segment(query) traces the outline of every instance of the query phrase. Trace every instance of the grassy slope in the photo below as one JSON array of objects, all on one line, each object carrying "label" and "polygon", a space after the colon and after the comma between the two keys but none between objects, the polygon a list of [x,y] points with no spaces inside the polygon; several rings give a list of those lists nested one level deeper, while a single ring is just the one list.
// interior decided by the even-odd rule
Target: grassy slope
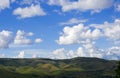
[{"label": "grassy slope", "polygon": [[116,67],[117,62],[115,61],[109,61],[101,59],[95,58],[72,58],[74,59],[59,60],[43,59],[0,59],[0,78],[112,78],[114,74],[114,70]]}]

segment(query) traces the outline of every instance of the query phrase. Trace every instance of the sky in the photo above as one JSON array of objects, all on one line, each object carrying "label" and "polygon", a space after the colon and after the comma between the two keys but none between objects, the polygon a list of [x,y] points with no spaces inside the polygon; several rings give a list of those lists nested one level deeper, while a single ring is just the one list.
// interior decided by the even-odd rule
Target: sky
[{"label": "sky", "polygon": [[94,57],[107,59],[114,60],[120,60],[120,0],[0,0],[0,58],[41,58],[62,59],[67,59],[77,57]]}]

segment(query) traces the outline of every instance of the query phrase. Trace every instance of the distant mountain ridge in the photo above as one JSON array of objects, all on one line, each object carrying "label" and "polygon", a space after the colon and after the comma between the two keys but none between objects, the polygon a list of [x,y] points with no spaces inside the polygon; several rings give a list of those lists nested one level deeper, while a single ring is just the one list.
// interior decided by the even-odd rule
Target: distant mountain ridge
[{"label": "distant mountain ridge", "polygon": [[115,74],[115,72],[114,71],[117,65],[117,61],[111,60],[107,60],[96,58],[76,57],[78,58],[66,59],[52,59],[34,58],[26,58],[22,59],[14,58],[0,58],[0,78],[113,78]]}]

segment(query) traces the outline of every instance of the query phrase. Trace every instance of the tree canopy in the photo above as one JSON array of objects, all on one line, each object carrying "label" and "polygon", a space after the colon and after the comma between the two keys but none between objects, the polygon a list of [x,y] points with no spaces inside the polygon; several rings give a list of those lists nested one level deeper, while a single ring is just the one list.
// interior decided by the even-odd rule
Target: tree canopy
[{"label": "tree canopy", "polygon": [[120,61],[119,61],[116,71],[116,78],[120,78]]}]

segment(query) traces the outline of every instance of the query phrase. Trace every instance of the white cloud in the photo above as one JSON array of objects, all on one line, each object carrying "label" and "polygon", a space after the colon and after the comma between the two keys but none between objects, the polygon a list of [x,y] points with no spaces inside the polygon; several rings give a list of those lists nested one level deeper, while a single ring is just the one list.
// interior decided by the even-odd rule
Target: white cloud
[{"label": "white cloud", "polygon": [[119,44],[120,40],[120,20],[118,19],[117,19],[112,23],[104,22],[104,24],[94,24],[90,26],[92,26],[99,29],[103,31],[104,37],[106,37],[111,40],[113,40],[116,44],[118,42]]},{"label": "white cloud", "polygon": [[24,58],[25,57],[25,53],[26,52],[23,51],[19,52],[19,53],[17,57],[18,58]]},{"label": "white cloud", "polygon": [[91,43],[83,44],[84,51],[85,49],[84,53],[86,56],[87,57],[94,57],[103,58],[104,56],[104,50],[102,49],[96,48],[94,43],[90,42]]},{"label": "white cloud", "polygon": [[3,0],[5,1],[1,0],[0,1],[0,11],[10,7],[10,4],[14,2],[16,1],[14,0]]},{"label": "white cloud", "polygon": [[51,5],[55,5],[60,6],[62,7],[62,11],[64,12],[74,10],[79,10],[85,12],[83,11],[87,11],[90,10],[95,12],[96,10],[98,12],[99,10],[99,12],[104,9],[111,7],[113,3],[113,0],[101,0],[103,1],[99,0],[84,0],[72,1],[72,2],[69,0],[56,0],[58,1],[54,0],[49,0],[49,4]]},{"label": "white cloud", "polygon": [[27,45],[31,44],[32,43],[31,39],[28,39],[27,36],[32,36],[34,34],[31,32],[27,33],[23,31],[19,30],[18,29],[16,36],[14,40],[14,44]]},{"label": "white cloud", "polygon": [[85,50],[81,47],[80,46],[77,50],[77,55],[80,57],[86,57],[88,55],[83,51]]},{"label": "white cloud", "polygon": [[55,59],[65,59],[77,57],[93,57],[102,58],[106,56],[105,51],[101,49],[96,48],[95,46],[89,43],[88,45],[86,45],[86,46],[90,45],[92,45],[92,47],[88,48],[84,47],[84,46],[80,47],[75,51],[71,50],[68,51],[63,48],[57,49],[53,51],[50,58]]},{"label": "white cloud", "polygon": [[63,48],[58,49],[54,50],[49,58],[56,59],[67,59],[75,57],[76,57],[78,56],[74,53],[76,52],[73,52],[73,50],[68,51]]},{"label": "white cloud", "polygon": [[114,55],[120,56],[120,47],[116,46],[114,46],[108,49],[108,55],[111,54],[109,55],[114,54],[116,54]]},{"label": "white cloud", "polygon": [[80,20],[80,19],[73,18],[71,19],[66,22],[59,23],[62,25],[70,25],[82,23],[87,22],[87,19]]},{"label": "white cloud", "polygon": [[37,56],[38,55],[34,54],[33,53],[32,58],[37,58]]},{"label": "white cloud", "polygon": [[115,20],[115,22],[113,23],[107,23],[103,24],[104,27],[103,28],[105,35],[106,36],[111,39],[116,40],[120,40],[120,20]]},{"label": "white cloud", "polygon": [[[58,44],[66,45],[73,44],[79,44],[84,43],[88,42],[86,43],[93,41],[91,42],[95,41],[95,40],[100,38],[103,37],[108,38],[106,39],[114,41],[115,44],[120,43],[120,21],[119,19],[115,19],[115,21],[111,23],[105,22],[102,24],[92,24],[89,26],[85,26],[82,24],[75,25],[71,27],[72,26],[67,26],[63,28],[63,31],[61,35],[57,41]],[[92,30],[91,28],[92,26]]]},{"label": "white cloud", "polygon": [[[20,52],[25,52],[24,53],[24,57],[27,58],[47,58],[49,54],[49,51],[40,49],[35,49],[37,48],[33,49],[30,48],[26,49],[22,49],[22,51],[21,50],[17,50],[14,52],[19,52],[20,55]],[[18,54],[17,57],[14,58],[18,58]]]},{"label": "white cloud", "polygon": [[35,38],[35,43],[41,43],[42,41],[42,39],[38,38],[36,40]]},{"label": "white cloud", "polygon": [[0,58],[5,58],[5,54],[0,54]]},{"label": "white cloud", "polygon": [[27,18],[37,16],[42,16],[46,15],[46,14],[40,6],[41,5],[33,5],[33,4],[29,7],[22,8],[20,7],[18,8],[13,11],[13,14],[18,16],[18,18]]},{"label": "white cloud", "polygon": [[120,47],[118,46],[114,46],[110,48],[109,47],[106,51],[106,54],[104,58],[113,60],[117,60],[120,59]]},{"label": "white cloud", "polygon": [[6,8],[9,8],[10,6],[10,0],[3,0],[5,1],[1,0],[0,1],[0,11]]},{"label": "white cloud", "polygon": [[76,25],[72,27],[67,27],[69,26],[64,27],[62,34],[59,38],[60,39],[56,41],[58,42],[56,43],[66,45],[78,43],[85,43],[91,40],[95,40],[100,37],[102,36],[102,32],[98,29],[97,28],[93,30],[92,31],[89,27],[82,25],[84,24],[79,24],[77,25]]},{"label": "white cloud", "polygon": [[[32,32],[25,33],[27,32],[20,30],[18,30],[15,36],[13,36],[13,32],[5,30],[2,30],[0,33],[0,49],[5,49],[11,47],[9,48],[14,47],[27,47],[27,45],[31,45],[33,43],[38,43],[42,42],[42,39],[40,38],[38,38],[32,41],[32,39],[28,37],[30,37],[34,35]],[[21,45],[23,46],[20,46]]]},{"label": "white cloud", "polygon": [[54,0],[49,0],[48,4],[53,5],[62,5],[66,4],[69,0],[56,0],[58,1]]},{"label": "white cloud", "polygon": [[[57,41],[58,44],[64,45],[77,44],[81,44],[81,47],[78,48],[77,51],[72,51],[70,52],[72,53],[68,53],[71,51],[67,51],[64,49],[64,53],[65,53],[67,54],[63,54],[68,56],[65,57],[77,57],[75,56],[84,57],[96,57],[101,58],[112,59],[116,60],[114,59],[120,59],[120,48],[119,46],[115,47],[114,46],[106,50],[100,49],[101,48],[96,48],[95,43],[96,43],[96,39],[98,39],[102,37],[108,38],[105,40],[113,40],[114,42],[119,44],[120,42],[120,20],[118,19],[115,20],[115,21],[111,23],[105,22],[102,24],[93,24],[89,26],[84,26],[83,24],[79,24],[71,27],[69,26],[64,27],[63,30],[62,34],[61,35]],[[92,25],[92,29],[91,31],[91,27]],[[60,55],[59,53],[58,55]]]},{"label": "white cloud", "polygon": [[56,59],[67,59],[77,57],[94,57],[107,59],[112,60],[116,60],[120,59],[120,47],[118,46],[114,46],[109,48],[105,50],[98,48],[96,48],[94,44],[90,43],[86,44],[82,45],[84,46],[77,47],[79,48],[75,51],[71,50],[67,50],[63,48],[58,49],[54,50],[49,58]]},{"label": "white cloud", "polygon": [[10,43],[11,43],[12,37],[12,32],[4,30],[0,32],[0,48],[8,48]]},{"label": "white cloud", "polygon": [[27,36],[31,36],[35,35],[31,32],[26,33]]},{"label": "white cloud", "polygon": [[64,48],[59,48],[61,49],[57,49],[53,51],[53,53],[54,57],[52,58],[59,59],[63,59],[67,58],[65,54],[67,54],[64,52],[66,52]]},{"label": "white cloud", "polygon": [[79,56],[72,50],[68,51],[66,51],[67,53],[66,52],[67,57],[65,58],[73,58]]}]

